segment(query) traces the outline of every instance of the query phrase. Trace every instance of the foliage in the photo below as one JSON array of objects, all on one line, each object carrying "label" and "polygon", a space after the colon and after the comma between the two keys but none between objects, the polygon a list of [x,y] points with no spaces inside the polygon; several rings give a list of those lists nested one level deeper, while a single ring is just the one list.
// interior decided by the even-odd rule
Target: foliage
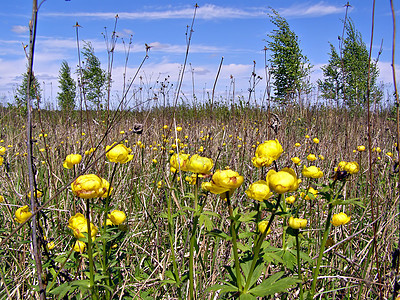
[{"label": "foliage", "polygon": [[302,51],[299,44],[298,36],[290,28],[288,22],[273,9],[272,10],[273,14],[270,16],[270,20],[277,28],[272,31],[272,33],[267,36],[271,39],[267,41],[267,47],[272,53],[269,61],[271,64],[271,73],[273,76],[273,82],[275,89],[275,96],[277,100],[283,103],[291,103],[302,93],[306,92],[307,93],[310,87],[306,80],[307,77],[310,73],[311,67],[306,56],[302,54]]},{"label": "foliage", "polygon": [[[22,74],[23,78],[21,85],[16,89],[15,95],[14,97],[18,108],[26,108],[27,98],[28,75],[28,71],[27,73]],[[31,77],[31,82],[29,96],[32,99],[34,99],[34,104],[37,108],[41,100],[41,90],[40,85],[38,80],[34,75],[32,72]]]},{"label": "foliage", "polygon": [[59,73],[59,85],[60,91],[57,97],[59,106],[61,110],[68,111],[72,111],[75,107],[76,88],[76,84],[71,75],[71,70],[67,62],[63,60],[61,66]]},{"label": "foliage", "polygon": [[[334,100],[338,102],[342,101],[346,105],[351,108],[362,106],[366,103],[368,83],[368,66],[369,54],[365,44],[362,39],[361,35],[356,29],[353,21],[349,20],[345,25],[346,35],[342,43],[343,49],[340,49],[341,53],[336,50],[334,46],[330,43],[330,58],[327,66],[322,67],[324,79],[317,82],[321,90],[323,98]],[[376,61],[371,61],[370,68],[370,83],[371,89],[370,100],[379,101],[383,96],[376,82],[379,72]]]},{"label": "foliage", "polygon": [[86,100],[90,101],[98,110],[102,103],[105,92],[106,86],[106,72],[101,68],[101,64],[99,58],[95,54],[94,49],[90,42],[85,42],[82,53],[84,60],[83,62],[81,83],[82,87]]}]

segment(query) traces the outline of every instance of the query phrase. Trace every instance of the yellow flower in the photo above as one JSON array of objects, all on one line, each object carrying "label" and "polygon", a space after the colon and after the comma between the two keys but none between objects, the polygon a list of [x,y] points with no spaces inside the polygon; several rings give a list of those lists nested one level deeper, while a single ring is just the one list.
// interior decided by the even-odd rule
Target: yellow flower
[{"label": "yellow flower", "polygon": [[293,196],[286,197],[285,200],[288,204],[293,204],[295,202],[296,198],[296,197],[292,195]]},{"label": "yellow flower", "polygon": [[170,169],[172,173],[174,173],[180,169],[182,171],[189,171],[187,170],[187,166],[189,159],[190,154],[185,154],[181,153],[181,154],[176,153],[172,155],[170,159]]},{"label": "yellow flower", "polygon": [[168,125],[164,125],[163,128],[164,129],[168,129]]},{"label": "yellow flower", "polygon": [[0,146],[0,155],[4,155],[6,151],[6,148],[4,146]]},{"label": "yellow flower", "polygon": [[176,126],[176,131],[180,132],[181,130],[182,132],[182,127],[178,126],[177,128]]},{"label": "yellow flower", "polygon": [[4,160],[2,156],[0,156],[0,166],[3,164]]},{"label": "yellow flower", "polygon": [[318,138],[314,138],[313,141],[316,145],[317,144],[320,142]]},{"label": "yellow flower", "polygon": [[33,215],[32,214],[29,209],[28,205],[25,205],[25,206],[18,208],[16,212],[15,213],[15,221],[19,223],[23,223],[29,218]]},{"label": "yellow flower", "polygon": [[388,157],[393,157],[393,154],[391,152],[387,152],[386,155],[390,156]]},{"label": "yellow flower", "polygon": [[357,146],[357,150],[360,152],[366,151],[364,150],[366,149],[365,146],[361,145],[359,146]]},{"label": "yellow flower", "polygon": [[322,155],[317,156],[322,160],[324,160],[324,156]]},{"label": "yellow flower", "polygon": [[191,176],[186,176],[185,179],[189,184],[194,185],[196,184],[196,177],[199,177],[200,178],[204,176],[200,174],[191,174]]},{"label": "yellow flower", "polygon": [[358,163],[354,161],[352,162],[347,162],[341,161],[338,166],[338,169],[342,170],[340,171],[345,171],[350,174],[355,174],[359,172],[359,167]]},{"label": "yellow flower", "polygon": [[297,142],[297,144],[296,142],[294,146],[296,147],[300,147],[301,145],[301,144]]},{"label": "yellow flower", "polygon": [[[264,220],[258,223],[258,230],[263,234],[265,231],[268,225],[269,221],[270,220]],[[271,231],[271,228],[269,228],[267,232],[268,235]]]},{"label": "yellow flower", "polygon": [[68,154],[63,164],[63,167],[67,169],[72,169],[73,166],[80,163],[82,159],[82,156],[79,154]]},{"label": "yellow flower", "polygon": [[310,153],[307,157],[307,160],[312,161],[310,162],[317,160],[317,159],[316,155]]},{"label": "yellow flower", "polygon": [[213,166],[213,162],[210,158],[199,156],[198,154],[194,154],[189,160],[187,164],[187,170],[194,173],[206,174],[210,173],[211,170]]},{"label": "yellow flower", "polygon": [[230,190],[228,189],[230,188],[221,187],[217,185],[216,185],[212,182],[204,182],[201,184],[201,188],[206,191],[208,191],[214,194],[222,194]]},{"label": "yellow flower", "polygon": [[281,145],[277,139],[273,140],[269,140],[261,144],[256,148],[255,157],[252,158],[253,165],[258,168],[261,167],[265,166],[269,166],[276,160],[280,157],[283,152],[283,149]]},{"label": "yellow flower", "polygon": [[4,202],[5,200],[4,196],[0,195],[0,203]]},{"label": "yellow flower", "polygon": [[218,170],[213,174],[212,179],[213,183],[218,186],[222,187],[227,188],[230,190],[238,188],[243,183],[244,179],[244,177],[239,175],[238,173],[232,170],[228,169],[224,170]]},{"label": "yellow flower", "polygon": [[71,217],[70,218],[68,224],[68,228],[69,228],[73,230],[76,228],[78,228],[82,224],[87,222],[87,221],[84,215],[80,213],[78,213]]},{"label": "yellow flower", "polygon": [[112,193],[113,189],[112,186],[110,189],[110,184],[106,179],[102,178],[101,178],[104,191],[105,190],[103,194],[99,196],[102,198],[107,198]]},{"label": "yellow flower", "polygon": [[339,214],[335,214],[333,215],[331,223],[336,227],[337,226],[344,225],[348,223],[350,221],[351,217],[347,216],[344,212],[340,212]]},{"label": "yellow flower", "polygon": [[279,194],[282,194],[286,192],[296,191],[298,187],[301,180],[297,178],[296,174],[293,169],[289,168],[285,168],[278,172],[274,171],[276,170],[271,170],[267,173],[266,180],[268,182],[271,189]]},{"label": "yellow flower", "polygon": [[309,135],[305,135],[305,139],[306,137],[307,139],[311,137]]},{"label": "yellow flower", "polygon": [[376,150],[378,153],[382,153],[380,152],[382,151],[380,147],[377,147]]},{"label": "yellow flower", "polygon": [[246,191],[246,195],[250,198],[261,202],[268,199],[269,198],[273,195],[271,191],[267,182],[263,180],[262,180],[252,183]]},{"label": "yellow flower", "polygon": [[295,157],[291,158],[291,159],[294,164],[295,164],[299,165],[301,162],[300,158],[298,157]]},{"label": "yellow flower", "polygon": [[311,200],[310,196],[308,194],[311,194],[314,195],[315,198],[318,193],[318,191],[311,187],[308,189],[308,193],[307,195],[306,196],[304,192],[302,192],[300,193],[300,197],[305,198],[305,200]]},{"label": "yellow flower", "polygon": [[74,243],[73,249],[76,253],[77,252],[83,253],[84,252],[86,248],[86,244],[83,242],[78,240]]},{"label": "yellow flower", "polygon": [[289,227],[293,228],[291,229],[296,229],[305,228],[307,224],[307,220],[305,219],[290,217],[288,223]]},{"label": "yellow flower", "polygon": [[[36,198],[40,198],[44,195],[43,194],[40,190],[36,190],[35,193]],[[28,198],[31,198],[31,193],[29,191],[28,195]]]},{"label": "yellow flower", "polygon": [[302,172],[303,176],[304,176],[308,178],[319,178],[323,177],[323,172],[320,170],[321,169],[315,166],[312,166],[308,167],[304,166]]},{"label": "yellow flower", "polygon": [[112,148],[114,144],[111,146],[106,146],[106,151],[107,151],[106,155],[107,159],[111,162],[120,163],[125,163],[133,159],[133,155],[129,154],[133,151],[131,149],[122,144],[119,144]]},{"label": "yellow flower", "polygon": [[80,175],[71,185],[72,192],[78,197],[86,199],[100,197],[104,195],[107,192],[108,188],[103,186],[103,180],[95,174],[89,174],[85,175]]},{"label": "yellow flower", "polygon": [[126,220],[126,216],[124,212],[122,211],[117,210],[113,210],[108,216],[108,217],[114,225],[118,225],[122,223]]},{"label": "yellow flower", "polygon": [[55,246],[55,243],[52,241],[51,241],[47,243],[46,246],[48,250],[52,250]]}]

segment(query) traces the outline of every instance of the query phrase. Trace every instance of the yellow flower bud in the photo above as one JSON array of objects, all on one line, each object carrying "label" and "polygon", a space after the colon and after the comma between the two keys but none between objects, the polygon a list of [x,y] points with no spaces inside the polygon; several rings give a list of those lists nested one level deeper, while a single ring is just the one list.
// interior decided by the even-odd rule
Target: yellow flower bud
[{"label": "yellow flower bud", "polygon": [[82,158],[83,157],[79,154],[68,154],[63,164],[63,167],[67,169],[72,169],[74,165],[79,164],[81,162]]},{"label": "yellow flower bud", "polygon": [[83,242],[79,240],[77,240],[74,244],[73,249],[75,252],[79,252],[81,253],[85,252],[86,246],[87,245]]},{"label": "yellow flower bud", "polygon": [[312,166],[308,167],[304,166],[302,172],[303,176],[307,177],[308,178],[319,178],[323,177],[323,172],[320,170],[321,169],[315,166]]},{"label": "yellow flower bud", "polygon": [[194,173],[206,174],[210,173],[211,170],[213,166],[213,162],[210,158],[204,157],[202,157],[197,154],[194,154],[189,160],[187,166],[187,170]]},{"label": "yellow flower bud", "polygon": [[317,158],[315,154],[311,154],[311,153],[307,156],[307,160],[312,161],[310,162],[317,160]]},{"label": "yellow flower bud", "polygon": [[269,140],[261,144],[256,148],[255,157],[252,158],[253,165],[258,168],[261,167],[265,166],[269,166],[276,160],[280,157],[283,152],[283,149],[281,145],[277,139],[273,140]]},{"label": "yellow flower bud", "polygon": [[270,188],[267,182],[263,180],[262,180],[252,183],[246,191],[246,195],[250,198],[261,202],[270,198],[273,194],[270,190]]},{"label": "yellow flower bud", "polygon": [[[268,225],[269,221],[270,220],[264,220],[258,223],[258,230],[263,234],[265,231]],[[271,231],[271,228],[269,228],[267,232],[268,235]]]},{"label": "yellow flower bud", "polygon": [[126,216],[124,212],[122,211],[117,210],[113,210],[108,216],[108,217],[114,225],[118,225],[122,223],[126,220]]},{"label": "yellow flower bud", "polygon": [[106,151],[107,151],[106,155],[107,159],[111,162],[120,163],[125,163],[133,159],[133,155],[129,154],[133,151],[131,149],[122,144],[118,144],[112,148],[112,146],[106,146]]},{"label": "yellow flower bud", "polygon": [[290,196],[285,198],[286,203],[291,204],[293,204],[295,202],[296,198],[296,197],[292,195],[293,196]]}]

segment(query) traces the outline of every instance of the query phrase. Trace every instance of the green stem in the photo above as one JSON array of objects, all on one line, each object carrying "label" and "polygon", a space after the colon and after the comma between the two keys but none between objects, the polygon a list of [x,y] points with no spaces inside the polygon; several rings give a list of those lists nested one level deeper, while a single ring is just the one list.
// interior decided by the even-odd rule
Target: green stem
[{"label": "green stem", "polygon": [[236,227],[236,223],[235,219],[233,215],[233,211],[229,196],[229,191],[226,192],[226,197],[228,205],[229,212],[231,220],[231,226],[230,230],[231,230],[232,241],[233,251],[235,263],[235,268],[236,276],[238,291],[241,292],[242,290],[242,285],[240,267],[239,259],[238,254],[237,242]]},{"label": "green stem", "polygon": [[272,214],[265,230],[261,235],[257,241],[257,243],[255,247],[254,248],[254,253],[251,267],[248,275],[246,279],[246,282],[245,287],[243,293],[245,293],[249,290],[250,286],[251,279],[255,269],[261,247],[264,240],[273,221],[282,198],[282,194],[279,194],[279,196],[276,204],[272,212]]},{"label": "green stem", "polygon": [[193,217],[193,225],[192,232],[190,240],[189,267],[189,299],[195,299],[194,288],[194,252],[196,237],[196,232],[199,216],[200,214],[198,210],[198,175],[196,172],[196,181],[194,195],[194,209],[195,209]]},{"label": "green stem", "polygon": [[88,245],[87,250],[88,248],[89,267],[90,279],[89,277],[90,282],[89,287],[91,291],[92,297],[92,299],[98,299],[97,296],[94,291],[95,286],[94,277],[94,266],[92,248],[91,225],[90,227],[90,199],[87,199],[86,204],[86,213],[87,225],[88,235],[87,239],[88,241]]},{"label": "green stem", "polygon": [[[180,283],[180,278],[176,262],[175,252],[174,245],[174,229],[173,225],[172,208],[171,198],[171,194],[170,192],[167,198],[167,204],[168,224],[168,228],[169,238],[171,250],[171,254],[173,266],[173,269],[175,276],[176,283],[179,289]],[[177,173],[175,172],[173,176],[172,182],[174,182]]]},{"label": "green stem", "polygon": [[300,300],[303,300],[303,288],[302,277],[301,270],[300,253],[300,246],[299,239],[298,234],[299,236],[299,232],[297,229],[296,235],[296,239],[297,257],[298,273],[298,277],[300,281],[299,287],[300,285]]}]

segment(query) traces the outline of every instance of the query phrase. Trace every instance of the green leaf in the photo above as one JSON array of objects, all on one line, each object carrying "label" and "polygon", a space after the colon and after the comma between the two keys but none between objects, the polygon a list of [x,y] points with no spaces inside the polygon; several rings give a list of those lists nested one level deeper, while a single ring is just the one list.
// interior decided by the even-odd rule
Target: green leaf
[{"label": "green leaf", "polygon": [[255,215],[256,216],[258,212],[256,211],[252,211],[246,214],[242,214],[239,219],[240,222],[248,222],[255,219]]},{"label": "green leaf", "polygon": [[207,235],[211,235],[212,236],[221,238],[227,241],[230,241],[232,239],[231,236],[230,236],[224,232],[218,229],[214,229],[212,230],[208,232],[207,231]]},{"label": "green leaf", "polygon": [[245,294],[240,295],[239,299],[242,300],[256,300],[258,299],[254,296],[250,294],[247,293]]},{"label": "green leaf", "polygon": [[285,292],[292,286],[299,282],[299,280],[291,277],[287,277],[279,280],[279,278],[281,278],[284,273],[285,272],[281,271],[274,274],[268,278],[259,285],[248,291],[255,296],[263,297],[264,296],[272,295],[276,293],[280,293]]}]

